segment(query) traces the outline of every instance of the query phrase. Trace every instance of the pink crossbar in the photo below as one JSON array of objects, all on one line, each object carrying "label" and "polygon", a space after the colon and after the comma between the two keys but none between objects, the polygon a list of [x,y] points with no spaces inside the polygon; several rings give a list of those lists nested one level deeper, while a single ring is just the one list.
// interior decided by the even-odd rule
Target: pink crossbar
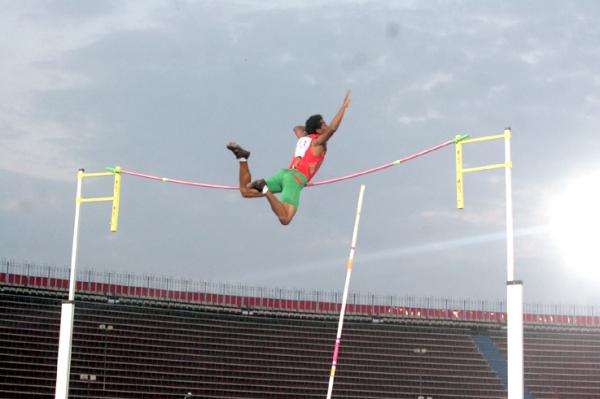
[{"label": "pink crossbar", "polygon": [[[369,169],[348,175],[307,184],[307,187],[319,186],[338,182],[377,172],[422,156],[445,147],[454,143],[454,140],[450,140],[443,143],[392,162]],[[165,182],[205,188],[235,190],[239,189],[239,186],[222,185],[169,178],[121,169],[120,173],[127,175]]]}]

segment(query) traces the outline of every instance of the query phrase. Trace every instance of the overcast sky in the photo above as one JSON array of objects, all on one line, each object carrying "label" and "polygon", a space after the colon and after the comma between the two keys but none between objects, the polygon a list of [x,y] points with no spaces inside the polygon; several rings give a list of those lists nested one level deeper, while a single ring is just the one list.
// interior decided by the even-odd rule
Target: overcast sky
[{"label": "overcast sky", "polygon": [[[501,133],[509,125],[512,129],[516,277],[524,281],[525,302],[600,304],[597,205],[600,164],[600,3],[593,1],[159,1],[72,1],[1,1],[0,38],[0,257],[63,266],[70,263],[77,170],[102,171],[108,166],[174,178],[218,184],[236,185],[238,164],[223,145],[233,139],[251,150],[250,165],[255,178],[268,177],[289,162],[296,142],[291,128],[317,112],[331,120],[349,88],[353,100],[340,129],[330,142],[328,156],[315,181],[336,177],[384,164],[441,143],[462,132],[477,137]],[[119,232],[109,233],[110,205],[86,204],[82,207],[78,268],[268,286],[342,290],[360,183],[367,186],[351,285],[353,292],[497,300],[505,297],[506,259],[504,170],[465,175],[465,210],[456,210],[454,147],[450,147],[366,177],[303,190],[299,211],[290,226],[279,226],[265,199],[243,200],[236,191],[203,189],[123,176]],[[465,145],[465,167],[504,162],[503,141]],[[84,181],[84,196],[111,195],[111,178]]]}]

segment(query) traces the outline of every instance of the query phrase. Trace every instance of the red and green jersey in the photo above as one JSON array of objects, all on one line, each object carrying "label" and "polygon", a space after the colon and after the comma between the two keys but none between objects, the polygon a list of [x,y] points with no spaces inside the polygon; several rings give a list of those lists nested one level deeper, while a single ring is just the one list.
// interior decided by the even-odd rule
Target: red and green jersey
[{"label": "red and green jersey", "polygon": [[313,140],[319,136],[316,134],[310,134],[299,139],[296,146],[295,152],[289,167],[291,169],[296,169],[306,177],[309,182],[319,169],[326,155],[326,150],[319,156],[314,155],[311,149],[311,145]]}]

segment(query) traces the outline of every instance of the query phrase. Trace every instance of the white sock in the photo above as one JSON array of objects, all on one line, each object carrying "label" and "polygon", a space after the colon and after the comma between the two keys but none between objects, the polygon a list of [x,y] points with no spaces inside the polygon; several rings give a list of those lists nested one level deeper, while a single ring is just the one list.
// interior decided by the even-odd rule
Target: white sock
[{"label": "white sock", "polygon": [[269,190],[268,187],[269,186],[265,184],[265,185],[262,190],[262,194],[266,194]]},{"label": "white sock", "polygon": [[238,158],[239,162],[247,162],[247,159],[245,158]]}]

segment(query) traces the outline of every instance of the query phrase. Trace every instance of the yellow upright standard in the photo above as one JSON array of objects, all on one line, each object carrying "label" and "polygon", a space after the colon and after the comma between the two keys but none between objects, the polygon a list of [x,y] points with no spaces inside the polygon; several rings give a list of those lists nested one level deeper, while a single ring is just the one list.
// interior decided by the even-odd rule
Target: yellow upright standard
[{"label": "yellow upright standard", "polygon": [[[460,141],[456,143],[456,157],[457,207],[461,210],[464,206],[463,173],[504,168],[505,174],[507,258],[507,278],[506,282],[507,294],[507,343],[508,399],[524,399],[523,370],[523,281],[515,279],[513,210],[512,201],[512,169],[511,140],[512,134],[510,128],[506,128],[502,134]],[[505,149],[505,159],[504,163],[471,168],[463,168],[462,161],[462,145],[466,144],[491,140],[504,139]]]},{"label": "yellow upright standard", "polygon": [[[63,302],[61,308],[61,318],[60,325],[55,394],[55,399],[68,399],[73,329],[75,305],[77,251],[79,231],[79,219],[81,204],[95,202],[107,202],[112,201],[111,231],[116,233],[118,225],[119,205],[121,174],[121,167],[110,168],[108,172],[91,173],[87,173],[82,169],[79,170],[77,176],[77,184],[74,229],[71,262],[68,300]],[[82,198],[82,185],[85,178],[99,177],[114,176],[113,197]]]},{"label": "yellow upright standard", "polygon": [[464,173],[475,172],[503,168],[512,168],[512,162],[508,160],[500,164],[492,164],[478,167],[468,168],[463,168],[463,152],[462,147],[464,144],[487,141],[501,139],[509,140],[512,136],[511,129],[505,129],[503,134],[487,136],[483,137],[463,140],[456,142],[456,172],[457,194],[457,206],[460,210],[464,208],[464,200],[463,177]]},{"label": "yellow upright standard", "polygon": [[78,174],[78,179],[81,179],[95,177],[114,176],[113,197],[108,197],[84,198],[77,196],[77,204],[95,202],[112,202],[111,227],[111,232],[116,232],[118,227],[119,206],[120,190],[121,181],[120,167],[110,168],[110,171],[106,172],[86,173],[81,169]]}]

